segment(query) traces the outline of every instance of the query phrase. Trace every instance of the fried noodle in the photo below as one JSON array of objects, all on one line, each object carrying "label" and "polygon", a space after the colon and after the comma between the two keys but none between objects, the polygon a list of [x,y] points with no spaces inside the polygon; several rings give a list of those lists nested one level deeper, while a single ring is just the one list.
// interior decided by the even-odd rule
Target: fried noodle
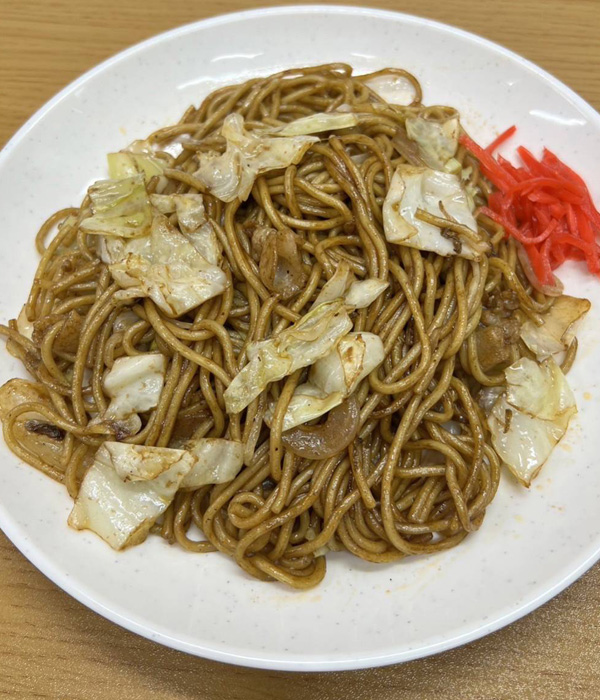
[{"label": "fried noodle", "polygon": [[[350,65],[332,64],[287,71],[216,90],[197,108],[190,107],[177,125],[159,129],[148,138],[169,160],[163,194],[201,192],[224,256],[221,265],[229,281],[227,291],[178,318],[170,318],[150,299],[116,299],[118,287],[98,252],[98,239],[81,231],[80,222],[89,212],[89,197],[79,207],[61,210],[48,219],[35,239],[41,258],[25,308],[36,332],[30,340],[18,332],[16,321],[2,327],[10,351],[19,358],[51,403],[31,402],[16,407],[3,427],[6,443],[16,455],[65,486],[73,499],[98,447],[108,438],[91,419],[109,404],[102,378],[117,358],[159,350],[168,360],[166,381],[157,407],[142,416],[143,428],[133,436],[110,436],[134,444],[165,447],[184,437],[225,437],[243,442],[247,464],[232,482],[180,492],[151,532],[191,552],[223,551],[253,577],[283,582],[301,590],[316,586],[326,574],[326,551],[345,550],[369,562],[381,563],[452,548],[480,526],[498,487],[501,467],[476,398],[480,388],[501,385],[504,375],[481,366],[476,331],[507,302],[514,317],[537,319],[553,302],[531,288],[519,264],[515,242],[490,220],[479,219],[479,236],[491,244],[490,253],[474,261],[387,243],[383,233],[382,205],[396,166],[411,157],[402,146],[405,118],[416,115],[442,120],[454,113],[449,107],[424,107],[418,80],[402,70],[386,69],[411,82],[416,95],[409,107],[388,104],[366,85],[371,76],[353,76]],[[247,344],[275,336],[303,315],[343,261],[359,279],[374,278],[389,282],[387,290],[367,308],[352,313],[353,331],[377,333],[384,343],[385,359],[340,408],[319,420],[347,425],[354,414],[355,422],[344,447],[335,446],[339,430],[325,431],[323,441],[335,445],[332,453],[320,458],[301,457],[282,428],[286,407],[305,369],[272,384],[241,413],[228,415],[222,393],[246,362]],[[362,115],[357,128],[329,136],[309,148],[299,164],[258,176],[247,202],[223,202],[211,195],[195,176],[199,154],[225,150],[219,131],[227,114],[241,113],[249,131],[340,108]],[[302,264],[292,296],[275,292],[253,248],[253,236],[261,227],[275,230],[296,246]],[[479,173],[477,162],[460,147],[457,153],[478,206],[486,203],[490,187]],[[24,426],[22,416],[34,412],[55,429]],[[511,345],[509,362],[528,353],[521,342]],[[461,227],[448,220],[446,235],[460,239]],[[53,450],[40,451],[40,435],[45,429]],[[136,316],[124,329],[117,322],[125,310]],[[263,422],[270,402],[274,407],[270,429]],[[183,146],[177,157],[166,152],[173,143]],[[150,193],[158,186],[156,176],[147,186]]]}]

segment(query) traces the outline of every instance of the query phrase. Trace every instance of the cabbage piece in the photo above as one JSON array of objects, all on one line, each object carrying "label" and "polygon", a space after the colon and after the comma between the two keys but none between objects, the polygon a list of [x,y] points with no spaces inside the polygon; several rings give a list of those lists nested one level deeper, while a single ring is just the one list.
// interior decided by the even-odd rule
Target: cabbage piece
[{"label": "cabbage piece", "polygon": [[466,258],[477,259],[486,248],[484,244],[478,250],[472,243],[461,240],[458,251],[453,240],[443,237],[441,228],[420,220],[416,215],[417,208],[442,218],[446,218],[440,206],[440,201],[448,216],[476,233],[477,225],[469,206],[466,193],[458,177],[452,174],[439,172],[433,169],[408,165],[399,165],[395,172],[383,205],[384,230],[386,239],[391,242],[437,253],[442,256],[459,255]]},{"label": "cabbage piece", "polygon": [[213,226],[206,216],[203,197],[201,194],[189,193],[185,194],[161,195],[150,195],[150,202],[163,214],[169,214],[176,213],[180,230],[186,238],[203,258],[210,263],[216,265],[221,258],[221,252]]},{"label": "cabbage piece", "polygon": [[354,392],[360,382],[383,362],[385,355],[383,344],[380,337],[376,334],[365,332],[352,332],[340,339],[335,348],[324,357],[314,363],[309,372],[309,381],[326,393],[341,392],[345,397]]},{"label": "cabbage piece", "polygon": [[200,226],[206,222],[206,217],[203,196],[202,194],[189,193],[185,194],[174,194],[170,195],[158,194],[154,194],[150,195],[150,202],[163,214],[177,213],[177,217],[180,230],[184,233],[196,231]]},{"label": "cabbage piece", "polygon": [[570,412],[575,405],[575,400],[573,394],[559,365],[551,358],[540,364],[527,358],[523,358],[506,369],[505,374],[507,385],[506,399],[509,404],[533,417],[548,420],[553,420],[557,417]]},{"label": "cabbage piece", "polygon": [[223,201],[228,202],[238,199],[245,201],[248,197],[258,175],[271,170],[285,168],[294,163],[298,163],[311,144],[320,139],[313,136],[268,136],[263,133],[249,132],[245,129],[243,118],[238,114],[231,114],[226,117],[221,132],[226,141],[226,150],[224,154],[199,154],[200,164],[194,176],[203,182],[212,194]]},{"label": "cabbage piece", "polygon": [[143,425],[137,412],[145,412],[157,406],[163,386],[166,372],[166,358],[160,353],[148,353],[139,356],[118,358],[104,378],[104,388],[111,401],[106,410],[92,419],[90,425],[103,425],[119,440],[137,434]]},{"label": "cabbage piece", "polygon": [[224,393],[225,404],[228,413],[238,413],[251,403],[271,382],[279,380],[301,368],[312,364],[318,359],[326,355],[341,337],[351,329],[352,323],[342,301],[338,300],[332,302],[321,304],[311,310],[298,321],[274,338],[251,344],[248,349],[249,362],[234,378]]},{"label": "cabbage piece", "polygon": [[110,179],[117,180],[134,176],[141,174],[147,183],[154,176],[162,176],[166,167],[166,163],[153,155],[121,151],[119,152],[109,153],[107,157]]},{"label": "cabbage piece", "polygon": [[589,300],[577,298],[566,295],[562,295],[557,298],[552,306],[543,318],[543,326],[538,326],[530,320],[525,321],[521,329],[521,337],[529,349],[534,352],[539,360],[558,355],[564,351],[570,343],[573,337],[572,327],[579,320],[584,317],[591,307]]},{"label": "cabbage piece", "polygon": [[173,229],[164,216],[156,215],[153,222],[150,236],[140,241],[110,244],[106,243],[106,251],[111,262],[109,268],[114,279],[125,290],[116,293],[122,298],[150,297],[168,316],[176,317],[198,306],[205,301],[223,292],[226,288],[227,280],[224,272],[217,266],[208,262],[185,236]]},{"label": "cabbage piece", "polygon": [[159,476],[167,469],[182,459],[190,465],[192,461],[187,458],[184,451],[161,447],[150,447],[119,442],[106,442],[102,445],[110,457],[111,463],[116,473],[123,482],[149,481]]},{"label": "cabbage piece", "polygon": [[325,283],[314,301],[312,308],[314,308],[320,304],[334,301],[338,299],[343,299],[348,291],[355,277],[348,264],[343,260],[337,267],[331,278]]},{"label": "cabbage piece", "polygon": [[109,265],[121,262],[131,255],[141,256],[150,260],[152,257],[152,236],[148,234],[142,237],[130,239],[108,236],[100,236],[99,239],[98,253],[102,261]]},{"label": "cabbage piece", "polygon": [[143,542],[152,526],[171,503],[183,479],[192,467],[194,459],[187,451],[112,442],[105,442],[98,450],[93,464],[86,473],[68,521],[69,525],[77,530],[88,529],[96,533],[112,547],[117,550]]},{"label": "cabbage piece", "polygon": [[[378,335],[365,332],[355,332],[346,334],[329,353],[314,363],[309,372],[308,382],[296,388],[284,416],[283,430],[287,430],[321,416],[340,404],[355,391],[361,381],[382,363],[385,356],[383,344]],[[271,410],[267,419],[273,414]]]},{"label": "cabbage piece", "polygon": [[175,195],[175,206],[180,230],[185,234],[197,231],[206,220],[204,205],[202,195],[196,194],[184,194],[180,195]]},{"label": "cabbage piece", "polygon": [[112,179],[121,179],[139,174],[143,175],[146,183],[156,176],[160,177],[157,192],[161,190],[167,182],[163,172],[169,165],[168,158],[162,153],[156,154],[156,145],[146,141],[136,140],[126,148],[118,152],[111,153],[107,155],[109,174]]},{"label": "cabbage piece", "polygon": [[405,126],[408,137],[417,143],[421,157],[427,166],[436,170],[456,173],[461,171],[461,165],[454,157],[458,148],[459,126],[458,117],[453,117],[443,122],[434,121],[418,116],[406,118]]},{"label": "cabbage piece", "polygon": [[542,360],[552,356],[556,358],[565,350],[565,345],[561,340],[546,332],[543,326],[538,326],[529,319],[523,325],[521,329],[520,336],[526,345],[536,356],[538,360]]},{"label": "cabbage piece", "polygon": [[157,155],[157,153],[161,148],[156,141],[152,141],[148,139],[136,139],[129,144],[123,151],[130,153],[141,155],[149,155],[162,158],[164,153]]},{"label": "cabbage piece", "polygon": [[487,421],[492,434],[492,443],[499,456],[523,486],[529,487],[532,480],[536,477],[558,442],[565,433],[568,423],[562,419],[555,421],[541,420],[516,410],[502,397],[495,405]]},{"label": "cabbage piece", "polygon": [[390,73],[385,73],[375,76],[364,82],[366,85],[384,100],[390,104],[406,106],[411,104],[416,97],[415,87],[412,82],[403,76]]},{"label": "cabbage piece", "polygon": [[152,211],[145,187],[143,174],[138,174],[133,176],[117,180],[101,180],[96,182],[88,189],[93,215],[82,220],[80,229],[90,234],[102,234],[106,236],[117,236],[125,238],[134,238],[146,235],[152,223]]},{"label": "cabbage piece", "polygon": [[194,460],[192,468],[182,481],[181,487],[187,489],[195,489],[208,484],[217,484],[232,481],[237,475],[243,466],[244,450],[243,443],[232,440],[217,438],[190,439],[184,446]]},{"label": "cabbage piece", "polygon": [[357,114],[349,112],[332,112],[328,113],[317,113],[300,118],[270,132],[283,136],[292,136],[305,135],[340,129],[350,128],[358,125],[359,121]]},{"label": "cabbage piece", "polygon": [[202,257],[205,260],[212,265],[217,266],[222,259],[222,254],[220,246],[211,221],[205,221],[197,230],[184,232],[185,237]]},{"label": "cabbage piece", "polygon": [[356,280],[352,282],[344,298],[346,306],[353,309],[357,309],[366,308],[378,298],[389,285],[389,282],[374,278],[370,278],[363,280]]},{"label": "cabbage piece", "polygon": [[[327,393],[312,383],[308,382],[297,387],[287,407],[283,422],[283,430],[287,431],[297,426],[318,418],[342,403],[345,395],[341,392]],[[270,424],[274,407],[270,407],[265,417],[267,423]]]},{"label": "cabbage piece", "polygon": [[313,308],[319,304],[333,301],[337,299],[344,299],[346,306],[351,309],[367,308],[388,287],[389,283],[378,279],[370,278],[366,280],[357,280],[346,261],[342,261],[336,269],[333,275],[324,285],[313,304]]},{"label": "cabbage piece", "polygon": [[570,419],[577,411],[574,397],[564,375],[554,360],[549,358],[540,364],[527,358],[522,358],[506,370],[507,388],[496,401],[487,419],[493,446],[500,457],[520,482],[528,487],[550,455],[555,446],[565,433]]},{"label": "cabbage piece", "polygon": [[[154,194],[150,194],[149,197],[151,203],[161,214],[168,215],[174,213],[176,210],[176,197],[183,195]],[[202,200],[202,207],[204,208]]]},{"label": "cabbage piece", "polygon": [[127,417],[133,413],[144,412],[156,407],[159,401],[163,386],[166,372],[166,357],[160,353],[145,353],[137,356],[127,357],[121,357],[115,360],[113,366],[104,379],[104,388],[108,396],[112,399],[107,410],[105,417],[118,419]]}]

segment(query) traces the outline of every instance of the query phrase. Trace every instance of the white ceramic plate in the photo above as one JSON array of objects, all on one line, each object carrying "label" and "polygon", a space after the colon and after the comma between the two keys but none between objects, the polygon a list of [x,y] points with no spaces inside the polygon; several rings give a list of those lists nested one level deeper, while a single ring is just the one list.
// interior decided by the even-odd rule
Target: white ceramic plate
[{"label": "white ceramic plate", "polygon": [[[599,383],[600,337],[600,282],[573,268],[560,270],[569,290],[592,299],[594,308],[580,334],[580,354],[570,377],[581,413],[529,492],[505,478],[480,530],[451,552],[386,566],[369,565],[346,555],[329,556],[327,578],[316,590],[302,593],[251,580],[223,555],[190,555],[155,538],[129,551],[116,554],[91,533],[76,533],[65,525],[71,503],[63,489],[20,462],[4,447],[0,447],[0,526],[27,558],[67,592],[108,619],[158,642],[191,653],[231,663],[288,670],[351,669],[403,661],[451,648],[502,627],[548,600],[583,573],[600,555]],[[392,64],[413,71],[423,83],[425,102],[455,105],[472,135],[484,143],[513,122],[519,126],[518,140],[536,151],[546,143],[584,176],[599,202],[600,115],[564,85],[527,61],[481,38],[426,20],[371,9],[303,6],[262,10],[220,17],[163,34],[116,56],[67,87],[20,130],[0,155],[0,191],[3,226],[1,244],[0,319],[14,318],[25,298],[36,264],[32,237],[43,219],[57,208],[78,203],[89,183],[105,174],[105,155],[160,126],[175,122],[184,109],[218,86],[287,67],[346,60],[362,73]],[[0,379],[4,381],[21,370],[3,349],[0,353]]]}]

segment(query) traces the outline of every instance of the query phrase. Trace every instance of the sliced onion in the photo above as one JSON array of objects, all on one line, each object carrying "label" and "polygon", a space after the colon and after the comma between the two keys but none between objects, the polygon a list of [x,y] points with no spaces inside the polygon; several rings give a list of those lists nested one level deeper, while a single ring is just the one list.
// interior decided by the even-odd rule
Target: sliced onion
[{"label": "sliced onion", "polygon": [[409,138],[405,128],[403,126],[396,128],[396,132],[392,140],[392,144],[400,155],[411,165],[424,167],[426,164],[421,155],[418,144]]},{"label": "sliced onion", "polygon": [[53,344],[54,350],[58,352],[75,353],[78,347],[83,323],[83,317],[73,309],[65,316],[58,314],[52,314],[45,316],[34,322],[33,327],[32,339],[36,345],[41,346],[46,335],[56,324],[62,322],[62,326],[56,335]]},{"label": "sliced onion", "polygon": [[267,288],[272,292],[280,295],[283,300],[287,300],[301,291],[306,281],[306,275],[302,267],[302,263],[293,232],[289,230],[262,229],[256,232],[253,238],[253,244],[258,243],[260,250],[259,270],[261,279]]},{"label": "sliced onion", "polygon": [[360,411],[355,397],[351,397],[329,412],[326,422],[316,426],[299,426],[283,433],[282,440],[285,446],[297,456],[311,460],[326,459],[344,450],[355,438],[358,432]]},{"label": "sliced onion", "polygon": [[531,285],[540,292],[548,296],[560,296],[563,294],[564,288],[563,284],[557,277],[553,275],[554,282],[553,286],[541,284],[532,268],[529,258],[523,246],[518,241],[516,244],[518,257],[524,272]]}]

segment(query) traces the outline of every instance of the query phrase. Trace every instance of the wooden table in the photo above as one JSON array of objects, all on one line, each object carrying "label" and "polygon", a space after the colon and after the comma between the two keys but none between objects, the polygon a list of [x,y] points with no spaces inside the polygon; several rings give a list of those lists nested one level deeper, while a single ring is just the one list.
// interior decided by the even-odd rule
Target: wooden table
[{"label": "wooden table", "polygon": [[[0,532],[0,697],[15,698],[139,699],[210,698],[221,700],[264,698],[302,700],[306,698],[369,700],[441,698],[473,699],[530,698],[598,698],[600,694],[600,564],[552,602],[513,625],[473,644],[427,659],[381,669],[331,674],[292,674],[251,670],[215,663],[166,649],[117,627],[77,603],[38,572]],[[220,13],[253,7],[249,0],[142,0],[89,2],[85,0],[0,0],[0,145],[55,92],[100,61],[134,43],[175,26]],[[384,8],[417,13],[468,29],[505,45],[546,68],[600,109],[600,3],[596,0],[433,0],[419,4],[402,0],[380,0],[374,4]]]}]

